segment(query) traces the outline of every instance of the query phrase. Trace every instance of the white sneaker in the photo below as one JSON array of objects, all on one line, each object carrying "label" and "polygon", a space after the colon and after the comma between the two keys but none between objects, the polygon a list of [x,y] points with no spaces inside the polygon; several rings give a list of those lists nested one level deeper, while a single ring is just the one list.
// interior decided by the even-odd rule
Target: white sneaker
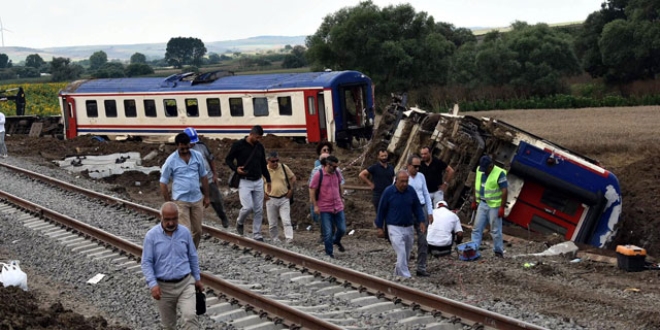
[{"label": "white sneaker", "polygon": [[6,158],[9,156],[6,154],[5,154],[1,157]]}]

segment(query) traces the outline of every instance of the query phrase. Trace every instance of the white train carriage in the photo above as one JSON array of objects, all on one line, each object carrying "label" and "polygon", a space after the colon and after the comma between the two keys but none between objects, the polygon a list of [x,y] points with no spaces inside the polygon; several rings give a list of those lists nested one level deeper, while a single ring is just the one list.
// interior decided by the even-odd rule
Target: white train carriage
[{"label": "white train carriage", "polygon": [[218,71],[198,75],[190,73],[174,75],[166,78],[126,78],[79,80],[70,84],[59,93],[66,139],[82,135],[98,135],[112,139],[120,137],[146,137],[151,136],[172,137],[187,127],[195,127],[199,133],[208,137],[237,139],[245,136],[253,125],[261,125],[266,133],[289,137],[309,142],[318,142],[324,140],[345,144],[356,138],[371,138],[374,120],[373,91],[371,80],[363,74],[353,71],[250,75],[236,76],[225,71]]}]

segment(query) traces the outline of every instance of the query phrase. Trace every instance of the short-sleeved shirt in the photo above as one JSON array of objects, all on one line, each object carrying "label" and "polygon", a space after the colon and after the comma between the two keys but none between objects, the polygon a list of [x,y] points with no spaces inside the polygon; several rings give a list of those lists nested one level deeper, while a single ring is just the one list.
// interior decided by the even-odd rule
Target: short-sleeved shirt
[{"label": "short-sleeved shirt", "polygon": [[270,197],[279,198],[284,197],[288,192],[287,183],[286,181],[287,177],[285,177],[284,172],[282,168],[284,167],[289,180],[289,185],[294,174],[289,167],[284,164],[278,163],[276,168],[272,169],[268,166],[268,171],[270,175],[271,181],[271,191],[269,195]]},{"label": "short-sleeved shirt", "polygon": [[428,165],[422,161],[419,171],[425,175],[427,187],[430,193],[433,193],[439,190],[439,186],[443,184],[443,174],[448,166],[445,162],[434,157],[432,157],[431,163]]},{"label": "short-sleeved shirt", "polygon": [[433,210],[433,222],[428,226],[427,235],[427,241],[429,245],[443,247],[452,245],[453,241],[453,233],[463,232],[459,217],[454,213],[445,207],[441,207]]},{"label": "short-sleeved shirt", "polygon": [[201,143],[197,143],[191,148],[201,153],[203,157],[204,163],[205,168],[207,172],[207,178],[209,183],[212,183],[213,177],[213,173],[211,170],[210,164],[208,164],[214,160],[214,156],[213,155],[210,151],[207,146]]},{"label": "short-sleeved shirt", "polygon": [[191,156],[188,164],[180,157],[178,151],[173,152],[166,160],[161,170],[161,174],[160,183],[167,184],[172,178],[172,199],[175,200],[189,202],[197,202],[203,198],[200,183],[201,178],[204,178],[207,174],[206,170],[204,166],[203,155],[192,149],[190,150]]},{"label": "short-sleeved shirt", "polygon": [[[336,213],[344,210],[344,205],[340,193],[340,187],[342,179],[338,172],[331,174],[326,173],[323,169],[316,173],[312,179],[309,187],[312,189],[319,189],[317,204],[319,208],[320,212],[329,213]],[[321,183],[321,187],[319,187],[320,175],[323,174],[323,179]]]},{"label": "short-sleeved shirt", "polygon": [[391,185],[395,176],[394,167],[388,163],[386,167],[383,167],[380,163],[376,163],[367,168],[367,170],[371,176],[374,184],[373,195],[381,195],[386,188]]}]

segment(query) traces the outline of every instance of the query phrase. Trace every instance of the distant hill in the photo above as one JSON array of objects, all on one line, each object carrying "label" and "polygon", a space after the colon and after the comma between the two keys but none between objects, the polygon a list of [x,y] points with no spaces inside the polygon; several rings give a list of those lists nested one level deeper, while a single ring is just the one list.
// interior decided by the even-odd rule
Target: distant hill
[{"label": "distant hill", "polygon": [[[0,53],[7,54],[14,63],[18,63],[25,60],[28,55],[38,53],[44,60],[49,61],[54,57],[63,57],[70,58],[74,61],[88,59],[94,52],[102,50],[107,54],[109,60],[118,59],[124,61],[128,61],[133,54],[137,52],[144,54],[149,60],[154,59],[163,58],[166,50],[167,41],[162,43],[153,43],[122,45],[105,45],[83,46],[55,47],[38,49],[23,47],[0,47]],[[249,52],[263,51],[280,49],[287,45],[304,45],[306,36],[258,36],[245,39],[222,41],[203,42],[207,49],[207,53],[216,53],[221,54],[228,51]]]}]

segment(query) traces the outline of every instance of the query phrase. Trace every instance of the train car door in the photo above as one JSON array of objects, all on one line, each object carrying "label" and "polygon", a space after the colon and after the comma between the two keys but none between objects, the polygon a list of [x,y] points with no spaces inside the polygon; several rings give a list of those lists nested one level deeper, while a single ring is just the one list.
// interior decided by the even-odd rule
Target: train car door
[{"label": "train car door", "polygon": [[573,235],[582,219],[586,214],[587,208],[585,204],[575,198],[564,193],[541,185],[530,180],[526,180],[516,203],[506,220],[508,220],[531,230],[545,234],[556,233],[560,234],[570,241],[573,237]]},{"label": "train car door", "polygon": [[62,97],[63,120],[64,130],[64,134],[66,139],[74,139],[77,135],[77,128],[75,112],[75,102],[72,98]]},{"label": "train car door", "polygon": [[308,142],[318,142],[327,138],[327,131],[325,115],[325,104],[322,92],[312,90],[304,92],[305,100],[305,111],[307,135]]}]

